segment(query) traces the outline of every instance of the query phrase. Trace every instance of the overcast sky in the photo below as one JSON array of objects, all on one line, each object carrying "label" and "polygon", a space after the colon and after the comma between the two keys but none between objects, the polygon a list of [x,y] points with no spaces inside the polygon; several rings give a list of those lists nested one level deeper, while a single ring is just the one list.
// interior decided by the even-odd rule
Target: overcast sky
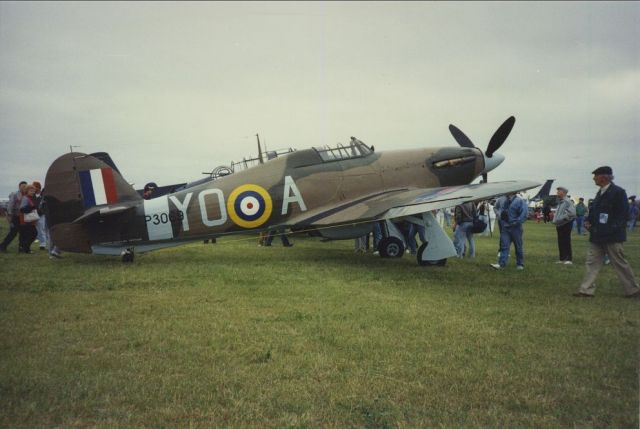
[{"label": "overcast sky", "polygon": [[593,196],[596,191],[589,173],[599,165],[611,165],[618,183],[631,194],[640,194],[640,2],[491,2],[356,2],[162,3],[143,2],[0,3],[0,198],[5,198],[21,179],[43,181],[49,164],[73,145],[85,153],[108,151],[127,180],[138,188],[152,180],[162,185],[202,178],[201,172],[257,153],[255,134],[259,133],[269,149],[334,144],[356,136],[380,151],[456,144],[447,129],[450,122],[458,126],[482,149],[496,129],[510,114],[517,118],[513,132],[501,150],[507,160],[489,176],[489,180],[527,179],[541,181],[553,177],[575,196]]}]

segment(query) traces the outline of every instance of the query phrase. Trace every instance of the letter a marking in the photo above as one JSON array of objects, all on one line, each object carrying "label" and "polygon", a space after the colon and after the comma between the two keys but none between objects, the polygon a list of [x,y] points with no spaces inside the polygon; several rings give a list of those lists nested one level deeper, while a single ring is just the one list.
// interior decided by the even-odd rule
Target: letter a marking
[{"label": "letter a marking", "polygon": [[298,188],[291,176],[285,176],[283,196],[283,201],[281,213],[282,215],[286,215],[288,212],[288,208],[289,204],[294,203],[298,203],[301,211],[307,211],[306,205]]}]

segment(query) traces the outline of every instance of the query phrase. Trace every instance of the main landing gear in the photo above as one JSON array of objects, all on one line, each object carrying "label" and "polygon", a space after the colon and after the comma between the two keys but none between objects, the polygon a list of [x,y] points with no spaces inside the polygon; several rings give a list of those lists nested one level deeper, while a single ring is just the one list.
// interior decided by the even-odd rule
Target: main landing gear
[{"label": "main landing gear", "polygon": [[[420,217],[414,216],[408,216],[403,218],[404,220],[425,227],[426,241],[418,248],[416,256],[417,261],[420,266],[445,266],[448,257],[456,256],[456,252],[452,242],[431,213],[427,212],[420,215]],[[380,241],[377,249],[381,257],[394,258],[402,257],[405,251],[405,247],[404,235],[395,224],[388,220],[379,222],[380,230],[383,238]]]},{"label": "main landing gear", "polygon": [[398,238],[391,236],[385,237],[380,240],[377,250],[379,251],[381,257],[399,258],[402,257],[405,251],[405,247],[403,241]]},{"label": "main landing gear", "polygon": [[[405,247],[402,241],[395,237],[386,237],[379,241],[378,250],[381,257],[390,258],[399,258],[403,256],[405,251]],[[417,261],[420,266],[442,266],[446,265],[447,260],[446,258],[435,260],[422,259],[426,257],[426,250],[428,246],[428,242],[424,242],[419,248],[416,255]]]}]

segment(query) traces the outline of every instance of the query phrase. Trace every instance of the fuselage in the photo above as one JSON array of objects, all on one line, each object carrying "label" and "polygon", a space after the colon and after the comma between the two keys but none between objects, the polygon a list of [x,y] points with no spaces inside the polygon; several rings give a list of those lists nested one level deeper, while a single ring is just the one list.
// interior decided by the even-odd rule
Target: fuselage
[{"label": "fuselage", "polygon": [[249,169],[171,194],[148,200],[131,199],[117,203],[128,208],[123,213],[109,216],[97,216],[84,223],[88,246],[68,250],[85,251],[106,246],[116,248],[146,245],[161,247],[166,244],[231,234],[263,231],[286,224],[309,213],[321,212],[351,201],[396,190],[442,187],[468,184],[481,174],[485,166],[482,153],[475,148],[449,147],[392,151],[376,153],[360,147],[359,150],[337,152],[314,148],[294,152]]},{"label": "fuselage", "polygon": [[323,160],[315,149],[302,150],[242,172],[220,178],[212,182],[143,202],[137,206],[135,216],[139,221],[134,229],[143,233],[137,238],[147,241],[185,239],[261,230],[286,222],[305,212],[335,206],[350,200],[398,189],[427,188],[468,184],[483,170],[482,155],[475,149],[455,148],[424,149],[375,153],[344,159]]}]

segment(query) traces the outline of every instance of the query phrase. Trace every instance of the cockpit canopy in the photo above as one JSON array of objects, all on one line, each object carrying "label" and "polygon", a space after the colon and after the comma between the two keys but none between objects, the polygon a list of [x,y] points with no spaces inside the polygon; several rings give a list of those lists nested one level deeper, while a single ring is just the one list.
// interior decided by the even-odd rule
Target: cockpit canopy
[{"label": "cockpit canopy", "polygon": [[327,145],[320,147],[313,147],[313,148],[321,158],[323,162],[327,162],[358,158],[362,158],[372,153],[372,149],[361,141],[354,137],[351,137],[351,142],[347,145],[343,145],[342,143],[338,143],[334,148]]}]

